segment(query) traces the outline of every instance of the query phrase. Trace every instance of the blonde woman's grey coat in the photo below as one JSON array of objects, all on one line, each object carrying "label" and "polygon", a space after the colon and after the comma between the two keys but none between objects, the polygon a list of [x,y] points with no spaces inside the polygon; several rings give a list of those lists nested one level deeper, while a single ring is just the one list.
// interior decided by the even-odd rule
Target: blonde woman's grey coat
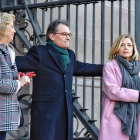
[{"label": "blonde woman's grey coat", "polygon": [[17,91],[18,86],[18,82],[16,81],[16,77],[18,73],[17,68],[14,62],[13,64],[12,64],[9,52],[4,44],[0,44],[0,131],[17,130],[18,128],[18,104],[17,95],[13,94]]}]

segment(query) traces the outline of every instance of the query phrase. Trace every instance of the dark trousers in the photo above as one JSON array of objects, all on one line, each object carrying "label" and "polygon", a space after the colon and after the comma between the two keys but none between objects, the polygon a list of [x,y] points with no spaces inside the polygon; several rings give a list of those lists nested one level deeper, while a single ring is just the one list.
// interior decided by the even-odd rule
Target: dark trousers
[{"label": "dark trousers", "polygon": [[5,140],[6,136],[6,131],[0,131],[0,140]]}]

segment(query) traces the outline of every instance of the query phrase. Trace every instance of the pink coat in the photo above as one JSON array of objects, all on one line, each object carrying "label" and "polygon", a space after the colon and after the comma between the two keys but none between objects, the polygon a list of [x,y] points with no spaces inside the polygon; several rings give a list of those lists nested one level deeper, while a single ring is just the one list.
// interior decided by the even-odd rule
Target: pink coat
[{"label": "pink coat", "polygon": [[[112,61],[105,64],[103,72],[103,95],[104,95],[102,104],[103,108],[101,123],[100,131],[99,136],[99,140],[129,140],[129,136],[122,133],[121,126],[121,122],[119,118],[113,113],[114,105],[115,105],[115,101],[134,102],[137,103],[138,101],[139,96],[139,92],[136,90],[124,88],[121,87],[122,83],[122,76],[120,68],[118,65],[116,60],[112,60]],[[139,112],[138,121],[138,128],[137,132],[138,132],[137,136],[137,140],[140,140],[140,114]],[[140,77],[140,72],[139,75]]]}]

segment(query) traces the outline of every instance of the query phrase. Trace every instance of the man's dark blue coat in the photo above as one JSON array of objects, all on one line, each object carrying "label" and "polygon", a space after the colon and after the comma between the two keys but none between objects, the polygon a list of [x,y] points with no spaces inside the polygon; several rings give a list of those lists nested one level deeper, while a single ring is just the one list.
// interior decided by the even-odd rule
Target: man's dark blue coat
[{"label": "man's dark blue coat", "polygon": [[33,79],[33,89],[31,111],[31,132],[30,136],[31,140],[73,140],[73,114],[72,91],[72,80],[73,76],[102,76],[102,72],[103,66],[101,65],[82,63],[76,60],[74,52],[72,50],[68,49],[70,60],[70,62],[65,72],[58,52],[50,45],[43,46],[42,44],[38,46],[33,46],[25,56],[16,56],[16,63],[19,71],[35,71],[36,75]]}]

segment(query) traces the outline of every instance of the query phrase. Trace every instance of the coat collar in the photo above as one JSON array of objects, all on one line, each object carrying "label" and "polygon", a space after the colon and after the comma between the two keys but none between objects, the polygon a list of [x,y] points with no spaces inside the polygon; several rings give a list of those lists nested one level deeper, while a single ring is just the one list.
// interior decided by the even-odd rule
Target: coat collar
[{"label": "coat collar", "polygon": [[[61,59],[59,55],[58,51],[49,44],[48,43],[45,47],[45,49],[47,49],[49,53],[50,53],[52,57],[55,61],[58,66],[61,70],[63,73],[64,71],[64,69],[62,64]],[[68,66],[66,71],[67,71],[71,62],[70,62]],[[71,57],[70,54],[69,50],[68,53],[69,51],[69,57]]]},{"label": "coat collar", "polygon": [[118,63],[117,63],[116,59],[113,59],[111,62],[117,67],[118,67]]}]

